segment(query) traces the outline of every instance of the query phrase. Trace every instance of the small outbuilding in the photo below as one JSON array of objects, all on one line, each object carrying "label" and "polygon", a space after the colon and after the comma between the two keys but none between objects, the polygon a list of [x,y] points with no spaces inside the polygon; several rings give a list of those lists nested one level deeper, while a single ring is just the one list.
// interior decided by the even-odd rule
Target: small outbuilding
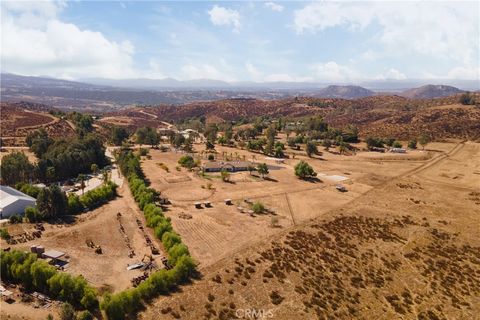
[{"label": "small outbuilding", "polygon": [[6,186],[0,186],[0,219],[8,218],[13,215],[22,215],[27,207],[35,207],[36,203],[36,199],[25,194],[13,188]]}]

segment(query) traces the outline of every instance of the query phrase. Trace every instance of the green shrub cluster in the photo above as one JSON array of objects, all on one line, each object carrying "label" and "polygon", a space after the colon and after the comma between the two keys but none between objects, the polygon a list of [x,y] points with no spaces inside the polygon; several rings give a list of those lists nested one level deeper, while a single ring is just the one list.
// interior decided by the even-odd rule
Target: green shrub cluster
[{"label": "green shrub cluster", "polygon": [[109,181],[101,187],[98,187],[87,192],[84,195],[80,196],[73,194],[68,197],[68,203],[67,205],[69,214],[76,214],[82,212],[85,208],[92,209],[96,208],[102,205],[115,198],[117,194],[116,190],[118,186],[114,182]]},{"label": "green shrub cluster", "polygon": [[161,240],[168,254],[168,261],[174,267],[169,270],[162,269],[150,275],[148,279],[135,288],[132,288],[116,294],[105,294],[100,305],[110,320],[124,319],[128,315],[133,316],[142,306],[143,301],[148,301],[161,294],[167,294],[178,285],[187,281],[195,270],[195,263],[191,257],[187,247],[182,243],[181,238],[178,234],[174,232],[169,218],[165,217],[161,208],[154,204],[159,194],[153,189],[148,187],[143,178],[144,177],[138,157],[129,150],[121,150],[117,157],[118,162],[123,174],[128,178],[129,186],[136,201],[144,213],[148,227],[152,228],[156,237]]},{"label": "green shrub cluster", "polygon": [[39,260],[35,254],[27,253],[21,251],[13,250],[8,252],[0,251],[0,264],[2,280],[11,281],[16,283],[20,283],[28,290],[35,290],[44,293],[53,298],[68,302],[75,306],[90,309],[95,309],[98,305],[97,295],[95,290],[87,284],[86,280],[81,276],[73,276],[67,273],[63,273],[59,272],[53,267],[43,260]]},{"label": "green shrub cluster", "polygon": [[34,198],[37,198],[38,195],[41,189],[41,188],[35,186],[31,184],[20,182],[22,183],[17,183],[14,188]]}]

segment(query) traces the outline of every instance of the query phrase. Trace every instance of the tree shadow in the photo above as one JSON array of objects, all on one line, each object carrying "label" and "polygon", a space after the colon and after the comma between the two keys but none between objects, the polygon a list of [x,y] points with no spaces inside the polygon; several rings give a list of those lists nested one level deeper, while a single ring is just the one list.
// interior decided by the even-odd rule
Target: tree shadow
[{"label": "tree shadow", "polygon": [[263,180],[268,181],[274,182],[278,182],[279,181],[275,179],[270,177],[264,177]]},{"label": "tree shadow", "polygon": [[311,183],[319,183],[323,182],[322,180],[316,177],[307,177],[303,178],[303,180]]}]

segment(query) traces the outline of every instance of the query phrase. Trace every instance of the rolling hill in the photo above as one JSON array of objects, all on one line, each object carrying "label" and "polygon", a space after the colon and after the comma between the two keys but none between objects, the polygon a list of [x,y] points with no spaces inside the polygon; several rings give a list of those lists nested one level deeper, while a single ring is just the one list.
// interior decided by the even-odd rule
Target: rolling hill
[{"label": "rolling hill", "polygon": [[327,87],[320,90],[313,95],[316,97],[335,98],[353,99],[371,96],[375,95],[375,92],[371,90],[359,86],[347,85],[349,86],[331,85]]},{"label": "rolling hill", "polygon": [[402,96],[413,99],[429,99],[449,96],[464,92],[464,91],[452,86],[442,85],[426,85],[420,87],[406,90],[401,93]]}]

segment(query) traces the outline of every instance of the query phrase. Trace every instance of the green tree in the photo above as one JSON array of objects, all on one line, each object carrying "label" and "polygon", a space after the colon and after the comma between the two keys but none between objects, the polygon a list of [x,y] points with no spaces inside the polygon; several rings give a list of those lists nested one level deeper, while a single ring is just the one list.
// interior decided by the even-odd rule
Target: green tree
[{"label": "green tree", "polygon": [[229,182],[230,180],[230,174],[227,170],[223,169],[221,171],[221,178],[223,182]]},{"label": "green tree", "polygon": [[39,212],[37,208],[33,207],[27,207],[26,209],[25,207],[24,215],[25,217],[30,223],[42,221],[43,219],[43,215]]},{"label": "green tree", "polygon": [[296,176],[302,179],[304,179],[308,177],[313,177],[317,175],[317,174],[311,166],[306,162],[302,160],[294,166],[295,174]]},{"label": "green tree", "polygon": [[417,147],[417,140],[413,139],[409,141],[408,144],[408,148],[412,149],[416,149]]},{"label": "green tree", "polygon": [[68,202],[65,193],[61,191],[57,185],[52,185],[47,188],[43,188],[39,193],[37,199],[37,208],[40,213],[46,218],[57,217],[63,215],[67,210],[67,206]]},{"label": "green tree", "polygon": [[75,311],[72,305],[68,303],[64,303],[62,306],[60,314],[60,319],[63,320],[75,320]]},{"label": "green tree", "polygon": [[84,311],[79,313],[77,316],[76,320],[92,320],[94,319],[92,314],[87,310]]},{"label": "green tree", "polygon": [[306,153],[308,157],[310,157],[314,154],[317,154],[318,152],[317,145],[312,141],[308,141],[306,144]]},{"label": "green tree", "polygon": [[327,152],[332,145],[332,142],[328,139],[324,139],[322,143],[322,145],[325,149]]},{"label": "green tree", "polygon": [[34,167],[29,161],[27,157],[24,153],[20,152],[12,152],[2,158],[0,169],[1,180],[3,184],[13,186],[20,182],[27,182],[32,176]]},{"label": "green tree", "polygon": [[48,134],[44,128],[39,129],[28,133],[26,137],[26,144],[35,155],[39,158],[43,156],[53,142],[53,140],[49,138]]},{"label": "green tree", "polygon": [[137,129],[137,130],[135,134],[136,138],[136,143],[139,144],[148,144],[152,146],[153,147],[159,144],[160,138],[157,132],[154,128],[148,127],[144,127]]},{"label": "green tree", "polygon": [[178,149],[183,145],[185,141],[185,137],[183,135],[179,133],[175,133],[172,137],[171,135],[171,144],[177,149]]},{"label": "green tree", "polygon": [[393,145],[392,143],[393,148],[402,148],[402,144],[398,141],[394,141]]},{"label": "green tree", "polygon": [[98,170],[98,165],[95,163],[94,162],[91,166],[91,170],[93,174],[96,174]]},{"label": "green tree", "polygon": [[269,173],[269,171],[268,167],[266,163],[260,163],[262,164],[258,164],[257,168],[257,172],[260,174],[262,178]]},{"label": "green tree", "polygon": [[422,147],[423,151],[424,150],[426,145],[430,142],[430,138],[427,134],[423,133],[423,135],[422,133],[418,139],[418,141]]},{"label": "green tree", "polygon": [[80,188],[82,191],[82,195],[84,194],[84,190],[86,186],[85,182],[86,178],[85,174],[79,174],[78,179],[77,177],[77,181],[80,181]]},{"label": "green tree", "polygon": [[183,155],[178,161],[178,162],[182,167],[189,168],[189,169],[194,167],[195,166],[195,162],[192,156],[188,155]]},{"label": "green tree", "polygon": [[121,146],[124,141],[128,139],[129,135],[126,129],[122,127],[118,126],[114,126],[111,130],[111,136],[110,138],[112,142],[115,146]]},{"label": "green tree", "polygon": [[211,140],[207,140],[206,143],[206,149],[209,150],[214,150],[215,148],[214,142]]}]

